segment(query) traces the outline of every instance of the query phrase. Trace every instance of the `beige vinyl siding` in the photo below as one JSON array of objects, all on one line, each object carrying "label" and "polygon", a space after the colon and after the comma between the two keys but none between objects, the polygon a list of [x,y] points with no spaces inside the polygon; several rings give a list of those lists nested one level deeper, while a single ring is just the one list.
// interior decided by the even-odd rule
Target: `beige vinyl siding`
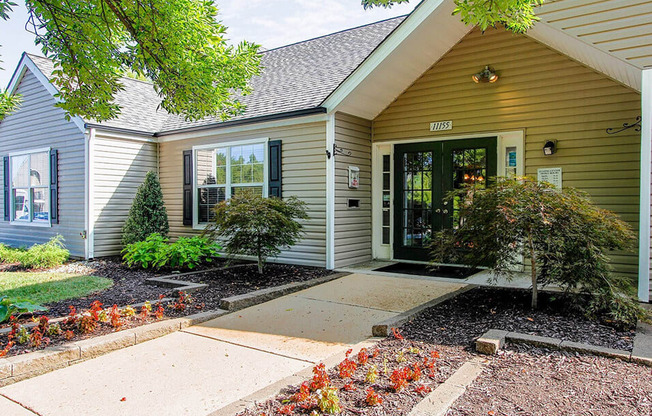
[{"label": "beige vinyl siding", "polygon": [[[498,29],[486,31],[484,35],[475,29],[412,85],[375,119],[373,125],[374,141],[420,139],[462,135],[471,137],[489,132],[525,130],[525,175],[536,177],[538,167],[563,167],[563,186],[580,188],[588,192],[599,205],[616,212],[638,230],[639,193],[640,134],[631,129],[613,136],[606,134],[605,129],[633,122],[641,111],[640,94],[562,55],[523,35],[516,35]],[[637,257],[635,253],[620,253],[612,257],[616,269],[633,277],[637,274]],[[499,82],[475,84],[470,77],[488,64],[500,74]],[[429,130],[429,122],[452,119],[453,130],[433,134]],[[544,157],[542,149],[546,140],[558,140],[558,152],[552,156]]]},{"label": "beige vinyl siding", "polygon": [[275,261],[286,263],[310,265],[325,267],[326,254],[326,139],[326,122],[320,122],[237,133],[221,134],[217,131],[212,135],[204,137],[170,141],[164,141],[159,145],[160,161],[160,175],[170,223],[170,235],[174,237],[195,235],[201,232],[190,226],[184,226],[182,219],[182,183],[183,151],[198,145],[223,143],[250,139],[269,138],[269,140],[282,140],[282,181],[283,197],[297,196],[307,204],[309,219],[304,223],[305,237],[291,249],[283,252]]},{"label": "beige vinyl siding", "polygon": [[122,248],[121,241],[122,235],[121,231],[138,188],[143,182],[147,171],[157,171],[157,144],[136,140],[119,139],[105,136],[99,130],[91,142],[91,159],[92,167],[91,194],[91,220],[93,224],[93,257],[103,257],[119,254]]},{"label": "beige vinyl siding", "polygon": [[[335,155],[335,268],[371,260],[372,255],[371,244],[371,121],[338,112],[335,117],[335,144],[346,152],[351,151],[351,156],[341,154]],[[360,185],[358,189],[349,189],[348,184],[348,166],[357,166],[360,170]],[[360,209],[348,209],[348,198],[360,200]]]},{"label": "beige vinyl siding", "polygon": [[[14,225],[2,220],[4,213],[0,218],[0,242],[14,246],[30,246],[37,243],[43,243],[60,233],[64,238],[66,246],[73,257],[85,257],[85,243],[80,234],[85,230],[85,134],[71,121],[67,121],[63,110],[54,106],[56,101],[30,70],[26,71],[15,93],[22,95],[22,104],[15,113],[6,117],[0,124],[0,153],[3,157],[13,152],[34,149],[50,148],[58,150],[58,172],[59,224],[54,224],[50,227],[40,227],[24,225]],[[0,210],[4,210],[4,206],[0,202]],[[0,177],[4,174],[0,168]]]}]

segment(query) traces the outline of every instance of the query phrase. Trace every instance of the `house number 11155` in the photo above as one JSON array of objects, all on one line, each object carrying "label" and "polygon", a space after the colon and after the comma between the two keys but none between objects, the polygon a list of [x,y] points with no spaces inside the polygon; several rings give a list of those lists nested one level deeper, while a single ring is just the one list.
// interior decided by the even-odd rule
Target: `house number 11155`
[{"label": "house number 11155", "polygon": [[453,121],[437,121],[439,122],[434,122],[430,123],[430,131],[438,131],[451,130],[453,125]]}]

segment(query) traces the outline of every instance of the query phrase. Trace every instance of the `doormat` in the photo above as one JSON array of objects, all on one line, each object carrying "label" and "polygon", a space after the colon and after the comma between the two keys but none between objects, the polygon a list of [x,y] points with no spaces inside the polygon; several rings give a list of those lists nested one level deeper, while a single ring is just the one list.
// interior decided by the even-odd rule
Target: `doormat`
[{"label": "doormat", "polygon": [[379,268],[373,270],[376,271],[380,271],[404,274],[439,277],[461,279],[467,278],[481,271],[481,269],[464,267],[448,266],[431,266],[427,264],[399,263]]}]

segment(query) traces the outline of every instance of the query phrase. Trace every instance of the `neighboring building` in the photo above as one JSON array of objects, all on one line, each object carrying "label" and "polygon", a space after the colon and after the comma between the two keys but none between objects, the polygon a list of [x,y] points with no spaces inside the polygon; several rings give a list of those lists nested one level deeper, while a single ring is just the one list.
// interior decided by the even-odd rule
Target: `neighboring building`
[{"label": "neighboring building", "polygon": [[[54,234],[62,234],[73,255],[90,258],[117,254],[120,249],[120,231],[134,194],[148,169],[159,172],[170,220],[170,234],[175,237],[200,232],[213,204],[248,186],[266,195],[297,196],[308,204],[310,219],[305,223],[306,237],[277,261],[337,268],[374,259],[426,260],[424,246],[433,230],[451,225],[455,211],[441,201],[443,193],[465,182],[484,182],[489,176],[514,174],[541,177],[587,191],[600,206],[615,211],[640,232],[639,253],[616,253],[611,258],[616,271],[639,279],[639,299],[650,300],[650,184],[652,176],[652,57],[651,32],[652,5],[564,0],[549,2],[538,9],[542,21],[524,36],[493,28],[483,33],[460,22],[451,0],[425,0],[409,15],[263,52],[264,73],[253,80],[254,93],[244,99],[246,113],[230,121],[208,120],[188,122],[157,109],[158,99],[150,84],[129,79],[117,99],[124,109],[118,119],[99,124],[79,119],[65,120],[63,111],[55,107],[54,88],[49,82],[51,61],[24,54],[9,89],[24,96],[23,107],[0,123],[0,154],[6,155],[4,221],[0,223],[0,241],[20,246],[44,241]],[[552,155],[543,154],[546,144],[556,146]],[[638,121],[637,127],[609,134]]]}]

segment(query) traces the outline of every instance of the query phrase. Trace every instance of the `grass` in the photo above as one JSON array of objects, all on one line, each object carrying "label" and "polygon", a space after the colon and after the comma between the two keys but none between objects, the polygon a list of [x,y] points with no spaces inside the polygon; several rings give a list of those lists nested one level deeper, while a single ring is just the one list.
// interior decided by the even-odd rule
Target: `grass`
[{"label": "grass", "polygon": [[113,285],[113,281],[107,278],[92,276],[84,276],[62,273],[39,273],[17,272],[0,272],[0,295],[12,298],[18,298],[27,299],[34,303],[43,304],[81,297],[107,288]]}]

